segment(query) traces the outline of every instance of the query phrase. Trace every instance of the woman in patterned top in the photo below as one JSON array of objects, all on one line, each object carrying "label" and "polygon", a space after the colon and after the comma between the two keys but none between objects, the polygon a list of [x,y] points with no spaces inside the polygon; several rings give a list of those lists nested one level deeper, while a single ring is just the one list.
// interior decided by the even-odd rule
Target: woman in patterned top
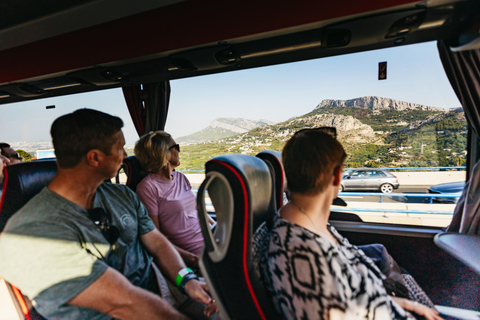
[{"label": "woman in patterned top", "polygon": [[283,162],[290,192],[290,202],[281,208],[277,219],[272,230],[266,255],[266,263],[262,265],[264,280],[272,296],[277,312],[287,319],[409,319],[413,316],[404,310],[411,311],[428,319],[442,319],[436,310],[406,299],[388,296],[382,282],[384,276],[370,259],[360,250],[337,232],[328,222],[331,203],[337,196],[342,175],[342,165],[347,155],[341,145],[335,138],[335,127],[300,130],[288,141],[283,150]]}]

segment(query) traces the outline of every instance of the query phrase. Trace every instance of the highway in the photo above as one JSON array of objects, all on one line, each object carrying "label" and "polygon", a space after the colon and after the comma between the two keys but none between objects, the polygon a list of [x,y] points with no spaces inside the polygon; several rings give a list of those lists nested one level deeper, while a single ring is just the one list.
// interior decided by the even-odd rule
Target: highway
[{"label": "highway", "polygon": [[[401,186],[392,192],[393,197],[392,198],[385,196],[389,194],[384,194],[380,192],[360,191],[357,193],[377,193],[379,196],[362,196],[364,195],[354,196],[349,195],[344,197],[340,192],[339,197],[349,202],[380,202],[380,196],[382,197],[382,202],[387,203],[396,203],[400,202],[405,203],[428,203],[430,198],[415,198],[395,197],[395,194],[410,193],[427,193],[427,191],[430,186],[428,185],[407,185],[405,186]],[[348,194],[355,193],[355,191],[349,191]]]}]

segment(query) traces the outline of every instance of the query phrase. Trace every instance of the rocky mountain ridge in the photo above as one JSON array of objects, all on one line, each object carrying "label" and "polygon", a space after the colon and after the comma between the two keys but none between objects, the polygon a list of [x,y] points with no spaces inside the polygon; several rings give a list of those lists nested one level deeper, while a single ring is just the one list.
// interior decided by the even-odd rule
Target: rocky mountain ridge
[{"label": "rocky mountain ridge", "polygon": [[410,110],[435,111],[447,112],[448,110],[441,108],[423,105],[386,98],[375,96],[366,96],[353,99],[345,100],[340,100],[326,99],[321,101],[313,111],[320,109],[325,106],[350,107],[355,107],[368,109],[375,110],[381,110],[390,109],[399,111]]}]

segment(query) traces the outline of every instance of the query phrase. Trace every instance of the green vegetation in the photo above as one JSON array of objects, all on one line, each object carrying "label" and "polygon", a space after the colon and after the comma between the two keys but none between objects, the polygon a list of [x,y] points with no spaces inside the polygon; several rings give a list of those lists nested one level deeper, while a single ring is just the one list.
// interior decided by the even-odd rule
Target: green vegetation
[{"label": "green vegetation", "polygon": [[340,135],[339,139],[345,147],[349,156],[345,164],[346,168],[371,167],[418,167],[441,166],[463,166],[466,162],[467,125],[463,112],[455,111],[444,112],[415,110],[411,111],[381,110],[372,110],[354,107],[340,107],[326,106],[300,117],[270,126],[258,127],[246,133],[210,142],[182,146],[180,170],[203,170],[205,162],[218,155],[233,153],[241,153],[254,155],[263,150],[274,150],[281,151],[284,144],[293,133],[299,129],[319,125],[308,120],[319,114],[338,114],[355,117],[363,123],[371,126],[376,133],[376,142],[359,143],[350,137]]},{"label": "green vegetation", "polygon": [[19,149],[15,151],[19,154],[19,156],[23,158],[22,162],[23,161],[31,161],[32,157],[33,156],[29,153],[21,149]]}]

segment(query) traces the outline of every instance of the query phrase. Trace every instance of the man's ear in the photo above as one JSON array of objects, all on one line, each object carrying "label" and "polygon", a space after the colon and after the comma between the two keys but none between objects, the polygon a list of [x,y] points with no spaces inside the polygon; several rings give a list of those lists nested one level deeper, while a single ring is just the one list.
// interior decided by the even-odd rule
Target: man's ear
[{"label": "man's ear", "polygon": [[343,167],[344,166],[340,165],[336,167],[335,166],[334,173],[334,186],[339,186],[342,178]]},{"label": "man's ear", "polygon": [[91,149],[93,150],[88,151],[86,157],[87,163],[92,166],[96,167],[100,165],[99,164],[103,159],[104,155],[101,151],[96,149]]}]

